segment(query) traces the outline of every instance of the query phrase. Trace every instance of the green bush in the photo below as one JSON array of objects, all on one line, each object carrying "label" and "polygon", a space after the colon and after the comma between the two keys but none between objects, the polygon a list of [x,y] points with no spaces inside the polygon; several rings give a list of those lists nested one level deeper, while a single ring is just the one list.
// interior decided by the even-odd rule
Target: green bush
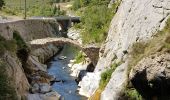
[{"label": "green bush", "polygon": [[106,86],[109,81],[110,81],[112,73],[113,73],[113,70],[111,69],[109,69],[107,70],[101,74],[101,78],[99,86],[102,91]]},{"label": "green bush", "polygon": [[84,57],[83,52],[79,52],[76,56],[75,58],[75,62],[73,63],[79,63],[85,61],[85,55]]},{"label": "green bush", "polygon": [[27,60],[30,52],[30,49],[22,38],[17,31],[14,31],[13,35],[13,39],[16,41],[17,47],[17,52],[16,53],[18,57],[21,61],[23,66],[25,66]]},{"label": "green bush", "polygon": [[0,10],[5,4],[4,0],[0,0]]},{"label": "green bush", "polygon": [[125,90],[125,95],[127,99],[128,97],[128,100],[143,100],[141,95],[135,90],[137,89],[132,88],[130,89]]},{"label": "green bush", "polygon": [[13,33],[13,39],[15,40],[18,47],[18,49],[28,48],[27,47],[27,46],[25,42],[19,34],[19,32],[15,31]]},{"label": "green bush", "polygon": [[17,46],[15,40],[6,40],[4,37],[0,36],[0,55],[5,54],[3,53],[7,50],[8,51],[10,51],[14,53],[16,52],[16,48]]},{"label": "green bush", "polygon": [[[111,20],[113,17],[115,13],[120,2],[118,2],[114,3],[112,8],[108,8],[108,3],[109,5],[110,0],[79,0],[75,0],[73,6],[76,9],[83,8],[83,10],[81,12],[81,23],[78,23],[80,24],[75,26],[84,30],[83,31],[81,35],[82,37],[83,43],[87,44],[90,43],[102,43],[106,38],[109,27]],[[77,6],[74,6],[75,5]]]},{"label": "green bush", "polygon": [[73,4],[73,8],[74,10],[78,10],[80,8],[85,7],[90,5],[94,6],[92,5],[108,5],[110,1],[111,0],[74,0]]},{"label": "green bush", "polygon": [[122,64],[122,61],[121,61],[117,63],[114,63],[112,64],[110,69],[108,69],[104,72],[101,74],[101,78],[99,86],[99,87],[102,91],[106,86],[107,84],[110,80],[112,74],[115,70],[116,68]]},{"label": "green bush", "polygon": [[4,7],[3,6],[2,11],[10,15],[17,15],[18,14],[16,9],[12,9],[8,7]]}]

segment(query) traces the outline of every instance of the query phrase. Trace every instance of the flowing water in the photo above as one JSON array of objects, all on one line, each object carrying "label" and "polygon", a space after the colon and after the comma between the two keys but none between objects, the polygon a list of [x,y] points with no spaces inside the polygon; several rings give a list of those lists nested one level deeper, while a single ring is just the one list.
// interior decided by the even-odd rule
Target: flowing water
[{"label": "flowing water", "polygon": [[[79,95],[77,89],[78,87],[74,77],[70,76],[70,68],[68,67],[69,61],[73,59],[77,53],[78,51],[78,49],[77,48],[66,45],[63,49],[59,54],[55,56],[51,62],[49,62],[48,67],[49,67],[48,72],[50,75],[54,75],[55,76],[57,80],[63,80],[63,82],[57,82],[52,85],[53,90],[57,91],[62,97],[63,98],[65,99],[63,100],[86,100],[88,99],[84,97]],[[62,56],[66,56],[67,58],[63,60],[61,60],[58,58]]]}]

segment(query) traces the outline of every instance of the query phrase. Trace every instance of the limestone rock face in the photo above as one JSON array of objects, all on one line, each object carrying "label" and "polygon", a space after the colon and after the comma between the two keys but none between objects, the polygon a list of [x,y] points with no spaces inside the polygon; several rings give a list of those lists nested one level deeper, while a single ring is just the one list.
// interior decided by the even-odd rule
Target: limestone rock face
[{"label": "limestone rock face", "polygon": [[7,67],[6,71],[7,69],[7,73],[10,79],[11,77],[12,81],[14,84],[12,84],[15,89],[19,100],[21,100],[21,98],[27,95],[27,91],[29,90],[29,84],[26,77],[24,73],[24,71],[20,62],[18,58],[13,55],[13,56],[9,53],[8,52],[4,54],[3,58],[6,62],[8,67]]},{"label": "limestone rock face", "polygon": [[[88,90],[85,91],[85,93],[89,93],[88,96],[93,94],[92,93],[98,88],[98,85],[94,85],[94,80],[99,80],[100,76],[96,76],[97,75],[101,75],[95,73],[100,73],[104,71],[106,68],[110,67],[112,63],[116,60],[122,60],[125,62],[127,61],[127,57],[129,49],[134,42],[147,40],[151,38],[156,32],[157,31],[163,28],[165,24],[165,22],[169,16],[170,12],[170,0],[122,0],[117,12],[112,20],[106,41],[105,42],[100,50],[100,57],[94,72],[93,75],[88,75],[83,78],[81,83],[87,83],[85,86],[81,85],[81,89],[91,86]],[[126,83],[126,79],[125,75],[119,75],[115,74],[114,71],[111,79],[104,92],[103,91],[102,96],[107,97],[103,100],[116,100],[118,96],[115,96],[115,91],[116,93],[120,92],[124,88],[122,84],[121,86],[116,82]],[[114,85],[111,89],[109,84],[114,84]],[[121,71],[126,71],[121,73],[123,74],[128,70],[123,70]],[[113,92],[108,93],[107,90],[111,91]],[[124,78],[120,78],[120,76],[124,76]],[[128,66],[124,66],[125,69]],[[91,77],[95,76],[94,78]],[[108,97],[111,96],[112,98]]]},{"label": "limestone rock face", "polygon": [[36,63],[38,59],[38,62],[44,63],[49,59],[55,55],[60,49],[60,46],[56,46],[52,44],[50,45],[51,44],[44,46],[40,48],[33,50],[32,49],[31,55],[35,56],[31,59],[34,59],[35,63]]},{"label": "limestone rock face", "polygon": [[[115,100],[113,99],[117,100],[119,99],[120,91],[122,88],[123,87],[125,86],[126,76],[127,74],[125,70],[127,70],[127,62],[123,64],[116,69],[112,75],[112,81],[111,79],[105,89],[101,95],[101,100],[106,100],[107,97],[107,100]],[[116,89],[115,87],[116,85]]]},{"label": "limestone rock face", "polygon": [[166,54],[155,54],[148,57],[142,59],[133,69],[130,74],[130,79],[134,87],[141,93],[143,97],[149,100],[150,98],[150,100],[154,97],[159,98],[161,100],[169,100],[170,98],[169,94],[170,94],[169,90],[170,88],[169,79],[170,81],[170,54],[168,53],[164,53]]},{"label": "limestone rock face", "polygon": [[[23,62],[27,64],[22,65],[20,60],[18,59],[17,55],[13,54],[8,51],[7,50],[5,55],[4,53],[4,57],[1,57],[6,61],[8,68],[7,67],[8,74],[14,82],[14,86],[19,100],[23,99],[22,97],[26,98],[29,91],[30,85],[37,83],[45,83],[49,84],[49,82],[53,79],[46,73],[47,69],[47,65],[42,64],[53,56],[59,51],[59,47],[54,45],[49,45],[38,49],[34,50],[31,49],[31,53],[30,53],[26,62]],[[0,23],[0,35],[6,39],[10,41],[13,37],[13,31],[17,31],[26,43],[31,40],[40,38],[49,37],[59,36],[58,27],[58,23],[53,20],[37,20],[32,19],[28,20],[24,20],[9,22],[4,23]],[[36,93],[41,91],[42,93],[41,95],[47,98],[44,93],[48,92],[51,90],[50,85],[41,85],[41,87],[38,86],[40,85],[35,85],[31,87],[35,88],[32,91]],[[53,99],[42,99],[41,97],[41,100],[55,100]],[[53,92],[52,94],[48,94],[48,96],[52,95],[53,98]],[[38,96],[36,96],[32,95],[33,98]],[[32,99],[35,100],[40,100],[38,99]],[[28,82],[29,79],[30,84]]]}]

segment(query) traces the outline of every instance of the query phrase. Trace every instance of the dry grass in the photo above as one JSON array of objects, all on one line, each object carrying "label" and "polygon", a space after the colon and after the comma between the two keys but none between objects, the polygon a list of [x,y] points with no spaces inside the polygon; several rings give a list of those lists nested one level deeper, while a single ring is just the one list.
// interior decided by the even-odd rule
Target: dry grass
[{"label": "dry grass", "polygon": [[129,70],[130,72],[131,68],[135,66],[142,58],[147,57],[150,55],[154,54],[158,52],[162,53],[167,52],[169,52],[170,50],[170,18],[169,20],[168,18],[167,23],[164,29],[160,31],[158,31],[156,35],[151,40],[147,41],[147,43],[142,42],[138,42],[133,45],[132,48],[132,52],[130,53],[131,57],[129,61]]},{"label": "dry grass", "polygon": [[88,99],[91,100],[100,100],[100,97],[103,90],[99,89],[97,89],[93,95]]}]

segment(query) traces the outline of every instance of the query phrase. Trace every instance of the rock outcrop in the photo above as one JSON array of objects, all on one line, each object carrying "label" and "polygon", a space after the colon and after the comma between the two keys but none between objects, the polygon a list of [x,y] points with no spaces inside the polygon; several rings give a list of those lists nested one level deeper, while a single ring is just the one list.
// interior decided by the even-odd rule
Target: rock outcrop
[{"label": "rock outcrop", "polygon": [[[51,76],[47,74],[47,66],[42,63],[44,63],[53,56],[60,50],[60,47],[55,45],[49,45],[41,48],[32,50],[26,54],[26,52],[18,52],[20,51],[10,53],[10,51],[5,51],[4,58],[6,62],[9,67],[6,68],[8,76],[12,78],[12,84],[19,100],[23,99],[27,97],[28,100],[39,100],[38,98],[36,97],[41,96],[40,100],[47,100],[53,100],[60,97],[59,93],[54,92],[51,90],[50,81],[54,80],[55,79]],[[31,40],[40,38],[49,37],[59,36],[58,29],[58,23],[53,20],[19,20],[21,21],[16,21],[4,23],[0,23],[0,35],[6,39],[8,40],[12,40],[13,38],[13,34],[16,30],[19,35],[26,43]],[[21,55],[24,57],[24,61],[22,58],[17,57],[19,53]],[[28,95],[29,91],[30,92],[34,93]],[[17,53],[17,56],[16,54],[12,53]]]},{"label": "rock outcrop", "polygon": [[169,100],[170,98],[169,94],[170,94],[169,90],[170,88],[169,79],[170,81],[170,55],[169,53],[165,53],[161,54],[162,53],[159,53],[152,55],[148,57],[142,59],[133,69],[130,74],[130,79],[133,85],[145,99],[150,100],[154,98],[156,98],[160,100]]},{"label": "rock outcrop", "polygon": [[[121,60],[126,63],[128,61],[127,58],[128,53],[130,48],[132,44],[138,41],[144,41],[150,39],[156,32],[157,31],[161,29],[165,26],[165,22],[169,16],[170,12],[170,1],[168,0],[122,0],[117,12],[114,17],[111,23],[107,38],[100,51],[100,57],[94,72],[92,73],[87,73],[87,77],[86,75],[82,80],[79,85],[81,86],[80,93],[84,94],[87,96],[91,96],[95,91],[98,87],[98,84],[100,79],[100,75],[105,69],[109,67],[116,61],[121,61]],[[114,73],[113,71],[112,77],[101,96],[101,99],[106,100],[114,100],[118,98],[119,96],[119,92],[121,92],[124,87],[126,83],[127,76],[123,74],[125,74],[127,70],[126,71],[127,64],[124,64],[124,68],[120,71],[119,70],[123,65],[118,66],[118,67]]]},{"label": "rock outcrop", "polygon": [[6,68],[7,74],[11,82],[10,84],[13,85],[10,87],[14,87],[15,90],[14,90],[16,93],[18,99],[20,100],[26,97],[29,89],[29,85],[30,86],[27,80],[26,76],[22,67],[22,65],[19,60],[16,56],[8,52],[7,52],[2,56],[2,60],[3,58],[6,64]]}]

